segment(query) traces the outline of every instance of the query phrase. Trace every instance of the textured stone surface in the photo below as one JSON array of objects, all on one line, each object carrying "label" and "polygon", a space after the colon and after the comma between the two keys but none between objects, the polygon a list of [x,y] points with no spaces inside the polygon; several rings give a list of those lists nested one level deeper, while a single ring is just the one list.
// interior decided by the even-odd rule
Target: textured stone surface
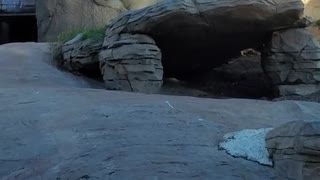
[{"label": "textured stone surface", "polygon": [[266,138],[267,146],[270,156],[273,160],[275,169],[277,169],[283,177],[291,179],[300,180],[306,179],[315,180],[320,179],[320,122],[311,122],[295,121],[283,125],[269,132]]},{"label": "textured stone surface", "polygon": [[76,37],[62,45],[61,50],[61,55],[58,60],[60,65],[69,70],[70,71],[82,72],[83,71],[97,71],[96,73],[100,72],[99,68],[99,64],[98,53],[100,52],[102,45],[102,41],[100,40],[86,39],[88,40],[82,40],[83,35],[79,33]]},{"label": "textured stone surface", "polygon": [[163,74],[163,69],[161,61],[161,51],[155,44],[154,40],[148,36],[139,34],[131,35],[133,34],[121,34],[115,38],[111,37],[105,40],[103,50],[99,53],[100,67],[107,89],[140,92],[157,92],[160,88],[162,84]]},{"label": "textured stone surface", "polygon": [[262,60],[265,72],[269,75],[277,89],[277,93],[282,96],[287,95],[304,95],[313,93],[319,90],[320,76],[320,43],[305,29],[301,29],[297,29],[283,30],[278,32],[274,32],[270,43],[265,49]]}]

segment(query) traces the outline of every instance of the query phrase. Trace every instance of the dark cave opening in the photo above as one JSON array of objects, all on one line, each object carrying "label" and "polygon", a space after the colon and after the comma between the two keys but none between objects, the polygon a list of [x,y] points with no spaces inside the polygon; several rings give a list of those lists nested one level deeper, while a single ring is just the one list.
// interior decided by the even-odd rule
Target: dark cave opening
[{"label": "dark cave opening", "polygon": [[[184,90],[180,90],[182,95],[190,95],[185,93],[186,89],[192,89],[198,91],[196,94],[191,92],[190,96],[197,96],[200,90],[205,93],[200,93],[202,97],[225,98],[269,99],[274,99],[274,93],[271,82],[263,70],[261,63],[261,54],[253,49],[260,49],[259,45],[264,43],[260,41],[252,43],[245,40],[246,36],[236,35],[232,37],[219,37],[221,38],[212,37],[204,32],[196,34],[191,31],[187,34],[172,34],[172,36],[156,37],[155,40],[162,53],[162,61],[164,69],[164,89],[167,85],[176,87],[183,86]],[[257,48],[248,49],[253,46]],[[264,39],[262,38],[251,38],[254,39]],[[247,44],[241,42],[248,42]],[[199,30],[194,31],[199,32]]]},{"label": "dark cave opening", "polygon": [[258,55],[242,55],[242,56],[235,58],[224,64],[206,71],[195,73],[190,76],[183,78],[167,75],[164,79],[164,89],[175,87],[177,92],[173,95],[179,95],[196,96],[212,98],[234,98],[257,99],[270,100],[275,98],[274,93],[273,86],[269,77],[266,75],[261,66],[261,57]]},{"label": "dark cave opening", "polygon": [[17,42],[37,42],[38,38],[37,37],[37,21],[35,15],[27,15],[7,14],[0,14],[0,44],[10,43]]}]

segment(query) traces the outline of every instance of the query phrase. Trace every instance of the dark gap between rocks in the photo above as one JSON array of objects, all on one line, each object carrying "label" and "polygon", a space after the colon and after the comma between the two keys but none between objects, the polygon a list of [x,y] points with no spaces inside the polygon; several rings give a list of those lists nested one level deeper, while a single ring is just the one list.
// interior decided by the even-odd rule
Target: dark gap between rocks
[{"label": "dark gap between rocks", "polygon": [[15,42],[37,42],[38,38],[37,37],[37,23],[35,15],[21,15],[9,14],[1,15],[0,13],[0,44],[10,43]]},{"label": "dark gap between rocks", "polygon": [[[183,27],[183,32],[171,32],[161,36],[152,35],[156,42],[162,53],[162,62],[164,69],[164,84],[161,93],[165,94],[176,95],[219,98],[238,98],[261,99],[273,99],[273,92],[271,82],[262,69],[260,60],[261,60],[260,53],[254,50],[259,48],[263,43],[264,38],[255,38],[262,40],[256,42],[244,39],[242,35],[235,35],[231,37],[226,36],[222,37],[212,37],[209,30],[204,27]],[[251,47],[257,47],[252,49],[246,49]]]}]

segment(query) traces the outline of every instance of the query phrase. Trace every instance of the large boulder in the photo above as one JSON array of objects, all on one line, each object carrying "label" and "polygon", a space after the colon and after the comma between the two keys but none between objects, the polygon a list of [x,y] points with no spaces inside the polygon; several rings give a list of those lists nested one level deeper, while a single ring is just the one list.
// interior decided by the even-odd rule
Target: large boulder
[{"label": "large boulder", "polygon": [[273,130],[267,134],[266,140],[267,146],[270,156],[274,162],[274,166],[279,172],[282,176],[289,179],[298,180],[315,180],[320,179],[320,122],[311,122],[295,121],[283,125]]},{"label": "large boulder", "polygon": [[57,36],[61,33],[70,31],[74,31],[84,29],[99,28],[109,24],[111,20],[119,16],[123,12],[127,11],[129,9],[137,9],[145,7],[157,2],[158,0],[152,0],[148,1],[144,0],[80,0],[38,0],[36,4],[36,12],[38,23],[38,37],[39,41],[53,41],[57,40]]},{"label": "large boulder", "polygon": [[163,69],[161,61],[162,55],[160,49],[156,45],[154,40],[149,36],[142,34],[122,34],[116,38],[112,38],[108,39],[108,44],[107,49],[100,52],[100,67],[107,89],[138,92],[153,93],[158,91],[162,87]]}]

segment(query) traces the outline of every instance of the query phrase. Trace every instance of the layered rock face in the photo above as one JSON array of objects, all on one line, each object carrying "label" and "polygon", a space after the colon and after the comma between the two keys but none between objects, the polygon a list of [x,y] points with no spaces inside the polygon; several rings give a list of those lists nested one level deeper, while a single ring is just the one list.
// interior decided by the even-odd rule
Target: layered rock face
[{"label": "layered rock face", "polygon": [[59,57],[59,64],[70,71],[77,72],[99,71],[99,64],[98,53],[101,49],[102,42],[98,40],[89,39],[85,40],[82,40],[84,34],[80,34],[76,36],[76,37],[69,41],[64,44],[61,49],[61,57]]},{"label": "layered rock face", "polygon": [[320,122],[311,122],[295,121],[283,125],[273,130],[267,135],[266,140],[267,146],[270,156],[274,162],[274,166],[279,173],[285,178],[296,180],[315,180],[320,179]]},{"label": "layered rock face", "polygon": [[100,62],[100,67],[107,89],[118,90],[149,93],[155,92],[160,89],[162,83],[163,73],[163,69],[161,61],[161,51],[155,44],[154,40],[150,36],[139,34],[128,34],[124,33],[117,36],[116,37],[112,36],[106,38],[103,46],[104,50],[100,54],[99,58]]},{"label": "layered rock face", "polygon": [[313,93],[320,90],[320,43],[305,29],[290,29],[288,30],[274,32],[271,40],[264,53],[262,60],[265,71],[271,78],[279,95],[281,96],[290,95],[305,95]]},{"label": "layered rock face", "polygon": [[110,23],[112,19],[118,17],[121,13],[126,11],[129,9],[137,9],[145,7],[157,2],[159,0],[151,0],[149,1],[143,0],[79,0],[38,0],[36,3],[36,12],[38,23],[38,37],[39,41],[53,41],[57,40],[57,36],[61,33],[68,31],[79,30],[89,28],[99,28],[104,26]]}]

